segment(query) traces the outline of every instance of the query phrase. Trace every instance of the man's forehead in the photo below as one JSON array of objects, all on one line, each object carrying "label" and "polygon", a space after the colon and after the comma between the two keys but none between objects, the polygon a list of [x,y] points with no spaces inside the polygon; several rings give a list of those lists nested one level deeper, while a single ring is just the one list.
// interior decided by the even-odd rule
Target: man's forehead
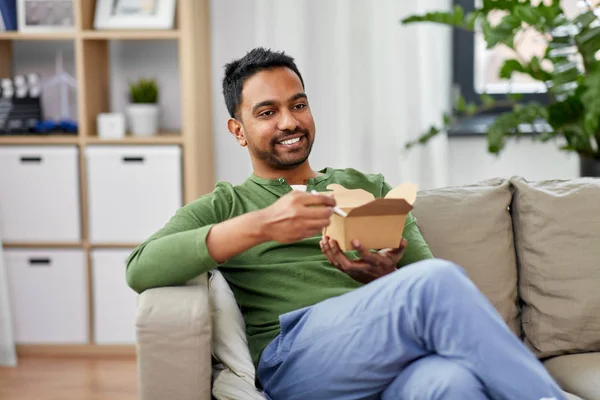
[{"label": "man's forehead", "polygon": [[244,83],[242,91],[242,103],[251,103],[246,105],[257,102],[268,100],[272,100],[283,101],[300,92],[303,92],[302,84],[299,78],[292,70],[283,67],[260,71],[247,79]]}]

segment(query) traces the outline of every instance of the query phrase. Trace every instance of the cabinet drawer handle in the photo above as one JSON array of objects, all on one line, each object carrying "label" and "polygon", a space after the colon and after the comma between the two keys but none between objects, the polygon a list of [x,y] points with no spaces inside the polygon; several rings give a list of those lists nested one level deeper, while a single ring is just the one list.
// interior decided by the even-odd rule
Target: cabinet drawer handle
[{"label": "cabinet drawer handle", "polygon": [[48,266],[51,264],[51,260],[48,258],[29,258],[29,264],[32,266]]},{"label": "cabinet drawer handle", "polygon": [[129,162],[136,162],[143,163],[144,161],[144,157],[140,156],[124,156],[123,158],[122,156],[122,161],[126,163]]},{"label": "cabinet drawer handle", "polygon": [[42,157],[40,156],[21,156],[20,159],[21,163],[41,163],[42,161]]}]

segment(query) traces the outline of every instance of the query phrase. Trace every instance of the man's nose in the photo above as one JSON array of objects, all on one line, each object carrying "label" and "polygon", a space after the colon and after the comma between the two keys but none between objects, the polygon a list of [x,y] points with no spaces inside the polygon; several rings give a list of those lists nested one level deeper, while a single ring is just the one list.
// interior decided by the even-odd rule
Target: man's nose
[{"label": "man's nose", "polygon": [[281,131],[286,131],[294,132],[298,126],[299,124],[297,120],[290,111],[285,111],[280,114],[282,116],[281,117],[278,124],[278,129]]}]

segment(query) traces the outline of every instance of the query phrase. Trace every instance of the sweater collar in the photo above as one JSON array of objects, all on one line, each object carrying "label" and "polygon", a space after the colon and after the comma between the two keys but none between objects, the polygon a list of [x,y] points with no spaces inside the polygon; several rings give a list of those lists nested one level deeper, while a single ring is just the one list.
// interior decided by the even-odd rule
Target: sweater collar
[{"label": "sweater collar", "polygon": [[[248,179],[260,185],[279,186],[288,185],[287,181],[282,177],[272,179],[268,179],[259,177],[252,173]],[[313,186],[327,179],[331,176],[333,172],[333,168],[329,167],[317,171],[323,174],[316,177],[308,179],[308,185]]]}]

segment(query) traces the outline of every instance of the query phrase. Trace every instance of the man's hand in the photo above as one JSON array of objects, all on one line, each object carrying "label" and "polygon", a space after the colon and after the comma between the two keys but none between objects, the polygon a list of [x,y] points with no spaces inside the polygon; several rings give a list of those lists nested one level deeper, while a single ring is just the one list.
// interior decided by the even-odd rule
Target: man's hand
[{"label": "man's hand", "polygon": [[282,197],[270,206],[260,211],[261,230],[266,240],[271,240],[283,243],[289,243],[316,235],[322,231],[322,229],[330,224],[330,218],[332,214],[332,208],[336,204],[334,199],[330,196],[296,191],[292,191]]},{"label": "man's hand", "polygon": [[398,263],[402,257],[407,244],[407,240],[403,238],[398,248],[390,249],[384,249],[377,252],[372,252],[365,248],[357,241],[352,242],[354,250],[357,250],[361,258],[357,260],[349,260],[339,247],[338,243],[334,240],[324,235],[320,243],[321,249],[331,263],[343,272],[347,274],[355,280],[365,284],[390,273],[396,271]]}]

